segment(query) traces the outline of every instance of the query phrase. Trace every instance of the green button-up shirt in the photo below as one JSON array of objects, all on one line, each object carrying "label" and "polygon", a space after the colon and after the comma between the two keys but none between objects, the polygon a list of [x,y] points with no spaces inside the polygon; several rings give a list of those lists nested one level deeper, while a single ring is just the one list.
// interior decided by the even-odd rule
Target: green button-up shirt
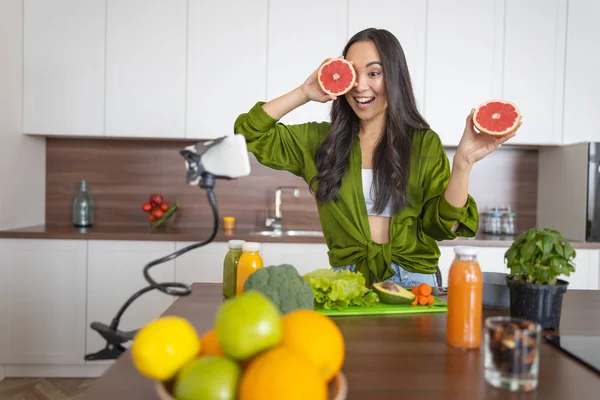
[{"label": "green button-up shirt", "polygon": [[[391,217],[390,242],[383,244],[375,243],[371,238],[367,209],[362,188],[362,162],[359,135],[354,141],[348,167],[343,177],[337,201],[329,202],[317,206],[324,238],[329,249],[328,254],[331,267],[356,264],[356,270],[365,276],[366,282],[382,281],[396,274],[391,264],[395,263],[412,272],[435,273],[440,254],[437,241],[453,239],[459,236],[474,237],[478,227],[478,210],[474,200],[469,194],[467,204],[459,209],[448,203],[444,194],[450,175],[450,165],[438,135],[431,130],[419,130],[413,135],[408,194],[410,204]],[[327,122],[314,122],[291,125],[282,124],[268,115],[262,108],[263,102],[259,102],[247,113],[242,114],[235,120],[234,131],[245,136],[248,149],[262,165],[275,169],[288,171],[303,178],[307,184],[318,172],[315,162],[315,155],[319,146],[330,131],[331,125]],[[459,227],[454,233],[451,229],[458,221]]]}]

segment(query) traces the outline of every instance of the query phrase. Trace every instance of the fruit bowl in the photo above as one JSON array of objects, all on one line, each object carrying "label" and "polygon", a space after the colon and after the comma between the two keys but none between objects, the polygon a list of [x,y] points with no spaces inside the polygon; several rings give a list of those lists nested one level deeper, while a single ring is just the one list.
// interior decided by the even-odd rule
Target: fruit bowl
[{"label": "fruit bowl", "polygon": [[[328,400],[346,400],[348,391],[347,381],[344,374],[341,371],[330,381],[328,386],[329,392]],[[164,400],[175,400],[171,394],[172,388],[172,382],[155,382],[155,389],[158,395],[159,399]]]},{"label": "fruit bowl", "polygon": [[258,290],[250,290],[225,301],[219,306],[212,325],[209,329],[200,335],[193,324],[185,318],[177,316],[164,316],[147,324],[137,334],[131,349],[132,359],[137,370],[145,376],[153,380],[156,394],[162,399],[206,397],[234,398],[237,394],[241,398],[261,398],[267,390],[271,398],[284,399],[293,394],[296,398],[345,400],[348,392],[346,379],[341,372],[345,357],[344,338],[341,331],[332,319],[310,308],[298,308],[282,314],[278,306]]}]

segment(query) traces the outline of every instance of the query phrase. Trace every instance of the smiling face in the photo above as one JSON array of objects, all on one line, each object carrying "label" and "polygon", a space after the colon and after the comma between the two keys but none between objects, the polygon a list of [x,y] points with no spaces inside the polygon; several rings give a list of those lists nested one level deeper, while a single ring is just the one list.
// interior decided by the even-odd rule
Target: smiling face
[{"label": "smiling face", "polygon": [[384,120],[387,107],[387,98],[384,79],[382,62],[376,47],[372,41],[358,41],[351,45],[347,52],[345,58],[353,63],[357,76],[356,81],[358,85],[349,92],[345,94],[345,98],[361,121],[373,121],[377,119]]}]

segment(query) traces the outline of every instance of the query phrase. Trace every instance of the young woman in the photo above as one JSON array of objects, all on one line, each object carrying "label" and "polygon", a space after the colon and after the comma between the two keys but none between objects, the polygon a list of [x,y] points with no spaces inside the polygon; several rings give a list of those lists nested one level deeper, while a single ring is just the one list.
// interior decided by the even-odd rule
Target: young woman
[{"label": "young woman", "polygon": [[[440,252],[436,241],[474,236],[478,227],[478,210],[475,202],[468,192],[469,175],[474,164],[517,133],[500,138],[479,134],[473,128],[471,110],[451,168],[440,139],[417,110],[408,69],[402,47],[394,35],[385,30],[371,28],[359,32],[350,39],[343,51],[343,57],[352,63],[358,75],[354,89],[339,98],[324,93],[317,82],[317,68],[301,86],[269,102],[259,102],[247,113],[239,115],[233,130],[245,136],[248,148],[262,165],[275,169],[288,171],[305,179],[315,197],[331,266],[361,272],[368,284],[389,279],[403,286],[412,286],[424,282],[437,287],[435,275]],[[278,122],[284,115],[310,101],[325,102],[332,101],[331,122],[314,122],[286,126]]]}]

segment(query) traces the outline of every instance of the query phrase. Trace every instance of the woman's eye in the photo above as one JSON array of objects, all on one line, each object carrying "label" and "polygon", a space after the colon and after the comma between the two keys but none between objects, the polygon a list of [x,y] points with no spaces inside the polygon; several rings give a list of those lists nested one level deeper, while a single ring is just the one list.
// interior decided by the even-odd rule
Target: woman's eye
[{"label": "woman's eye", "polygon": [[380,75],[380,72],[376,71],[372,71],[367,74],[371,77],[376,77]]}]

